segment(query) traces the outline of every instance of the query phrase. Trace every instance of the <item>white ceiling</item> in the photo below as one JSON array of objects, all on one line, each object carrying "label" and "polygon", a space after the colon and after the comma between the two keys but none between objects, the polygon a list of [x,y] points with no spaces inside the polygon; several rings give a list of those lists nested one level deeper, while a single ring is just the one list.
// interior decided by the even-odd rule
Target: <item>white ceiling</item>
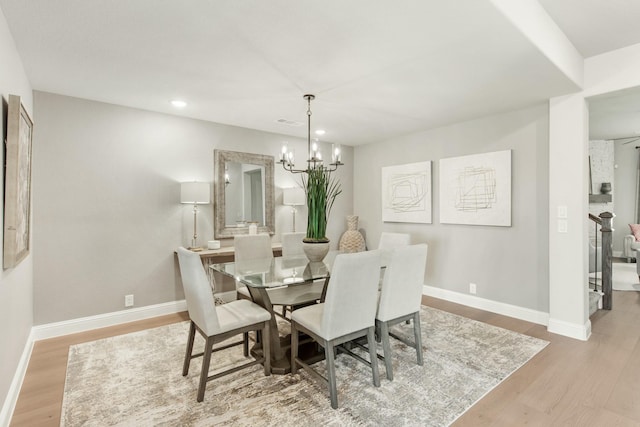
[{"label": "white ceiling", "polygon": [[[539,0],[545,9],[584,57],[588,57],[624,47],[640,42],[640,1],[636,0]],[[589,100],[589,136],[591,140],[614,139],[637,135],[640,136],[640,91],[636,89],[628,90],[596,97]]]},{"label": "white ceiling", "polygon": [[636,0],[538,0],[548,13],[571,41],[576,48],[585,58],[638,43],[640,39],[640,1]]},{"label": "white ceiling", "polygon": [[[304,93],[314,93],[312,127],[326,129],[325,140],[353,146],[538,103],[576,89],[574,84],[487,0],[406,0],[401,3],[371,0],[228,1],[112,0],[0,0],[1,6],[34,89],[305,138],[306,127],[280,124],[278,118],[306,123]],[[540,0],[584,56],[640,41],[640,33],[615,31],[640,9],[640,1]],[[175,110],[168,101],[175,98],[185,99],[189,105],[183,110]]]}]

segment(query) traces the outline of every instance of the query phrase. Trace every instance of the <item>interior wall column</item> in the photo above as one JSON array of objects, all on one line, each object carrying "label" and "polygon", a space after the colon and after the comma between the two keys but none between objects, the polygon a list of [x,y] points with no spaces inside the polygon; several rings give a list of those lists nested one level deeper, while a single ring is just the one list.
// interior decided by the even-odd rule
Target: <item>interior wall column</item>
[{"label": "interior wall column", "polygon": [[550,310],[548,331],[587,341],[591,333],[591,325],[588,315],[588,253],[587,236],[588,194],[588,112],[583,93],[579,93],[550,99],[549,107],[550,111],[549,160],[549,262]]}]

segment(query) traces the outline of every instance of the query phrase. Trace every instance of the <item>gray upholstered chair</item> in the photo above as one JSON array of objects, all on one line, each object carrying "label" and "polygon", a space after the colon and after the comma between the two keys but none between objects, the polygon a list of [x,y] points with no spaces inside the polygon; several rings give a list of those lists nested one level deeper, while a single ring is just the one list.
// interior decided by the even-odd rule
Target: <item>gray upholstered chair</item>
[{"label": "gray upholstered chair", "polygon": [[[273,253],[271,243],[271,237],[267,234],[262,234],[248,235],[236,235],[234,238],[234,258],[235,262],[240,262],[261,259],[273,258]],[[238,298],[251,299],[249,292],[245,286],[238,282],[236,282]]]},{"label": "gray upholstered chair", "polygon": [[[376,330],[382,342],[387,378],[393,381],[392,362],[392,356],[389,338],[390,335],[410,346],[416,348],[418,365],[423,365],[423,360],[420,325],[420,309],[427,254],[427,244],[420,244],[397,248],[392,253],[384,275],[376,317]],[[390,326],[413,319],[415,340],[413,343],[401,337],[391,334],[389,330]]]},{"label": "gray upholstered chair", "polygon": [[[182,375],[187,376],[191,359],[203,356],[202,367],[197,395],[197,402],[203,401],[207,382],[220,377],[263,362],[265,375],[270,375],[270,333],[269,324],[271,317],[269,312],[256,304],[247,300],[239,300],[216,306],[199,254],[193,252],[181,247],[177,250],[181,274],[190,321],[190,327]],[[259,331],[263,332],[263,358],[225,370],[212,376],[208,375],[211,358],[213,352],[231,347],[235,345],[244,344],[245,356],[248,356],[248,331]],[[193,347],[196,329],[206,339],[203,353],[193,354]],[[242,341],[226,345],[214,350],[213,345],[240,334],[244,335]]]},{"label": "gray upholstered chair", "polygon": [[305,232],[286,232],[282,234],[282,256],[285,257],[304,256],[303,244],[303,240],[306,235]]},{"label": "gray upholstered chair", "polygon": [[[380,268],[380,256],[378,251],[365,252],[339,255],[335,258],[327,291],[325,302],[293,311],[291,317],[291,371],[295,374],[299,366],[328,383],[331,405],[335,410],[338,406],[334,353],[334,348],[342,343],[366,336],[370,355],[370,361],[361,360],[369,364],[372,370],[374,386],[380,386],[376,352],[375,333],[375,317],[377,306],[378,293],[377,286]],[[310,366],[298,357],[298,332],[304,332],[324,348],[328,379],[324,378]]]}]

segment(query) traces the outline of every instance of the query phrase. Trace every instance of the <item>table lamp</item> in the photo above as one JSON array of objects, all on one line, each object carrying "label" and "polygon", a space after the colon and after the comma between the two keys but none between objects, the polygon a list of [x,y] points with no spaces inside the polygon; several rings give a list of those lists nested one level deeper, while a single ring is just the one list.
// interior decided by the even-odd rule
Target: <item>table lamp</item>
[{"label": "table lamp", "polygon": [[295,218],[297,210],[296,206],[301,206],[305,204],[305,194],[303,189],[298,187],[291,188],[287,188],[283,189],[283,205],[292,206],[293,226],[293,232],[295,232]]},{"label": "table lamp", "polygon": [[196,247],[197,237],[197,220],[198,204],[210,204],[210,188],[209,183],[203,182],[183,182],[181,185],[181,203],[186,204],[193,204],[194,223],[193,228],[193,235],[191,247],[188,249],[199,249]]}]

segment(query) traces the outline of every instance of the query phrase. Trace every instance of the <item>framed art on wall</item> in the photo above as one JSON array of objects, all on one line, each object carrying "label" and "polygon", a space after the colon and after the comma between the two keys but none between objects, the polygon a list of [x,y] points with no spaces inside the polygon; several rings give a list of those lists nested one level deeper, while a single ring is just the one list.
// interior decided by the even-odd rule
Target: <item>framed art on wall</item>
[{"label": "framed art on wall", "polygon": [[16,267],[28,254],[30,249],[31,180],[31,153],[33,122],[22,104],[19,96],[9,95],[7,122],[7,131],[5,159],[5,191],[4,214],[4,250],[3,265],[4,269]]},{"label": "framed art on wall", "polygon": [[442,159],[439,163],[440,223],[458,224],[502,226],[511,226],[511,150],[502,151]]},{"label": "framed art on wall", "polygon": [[416,163],[384,167],[382,169],[382,218],[384,222],[432,223],[431,204],[431,161]]}]

